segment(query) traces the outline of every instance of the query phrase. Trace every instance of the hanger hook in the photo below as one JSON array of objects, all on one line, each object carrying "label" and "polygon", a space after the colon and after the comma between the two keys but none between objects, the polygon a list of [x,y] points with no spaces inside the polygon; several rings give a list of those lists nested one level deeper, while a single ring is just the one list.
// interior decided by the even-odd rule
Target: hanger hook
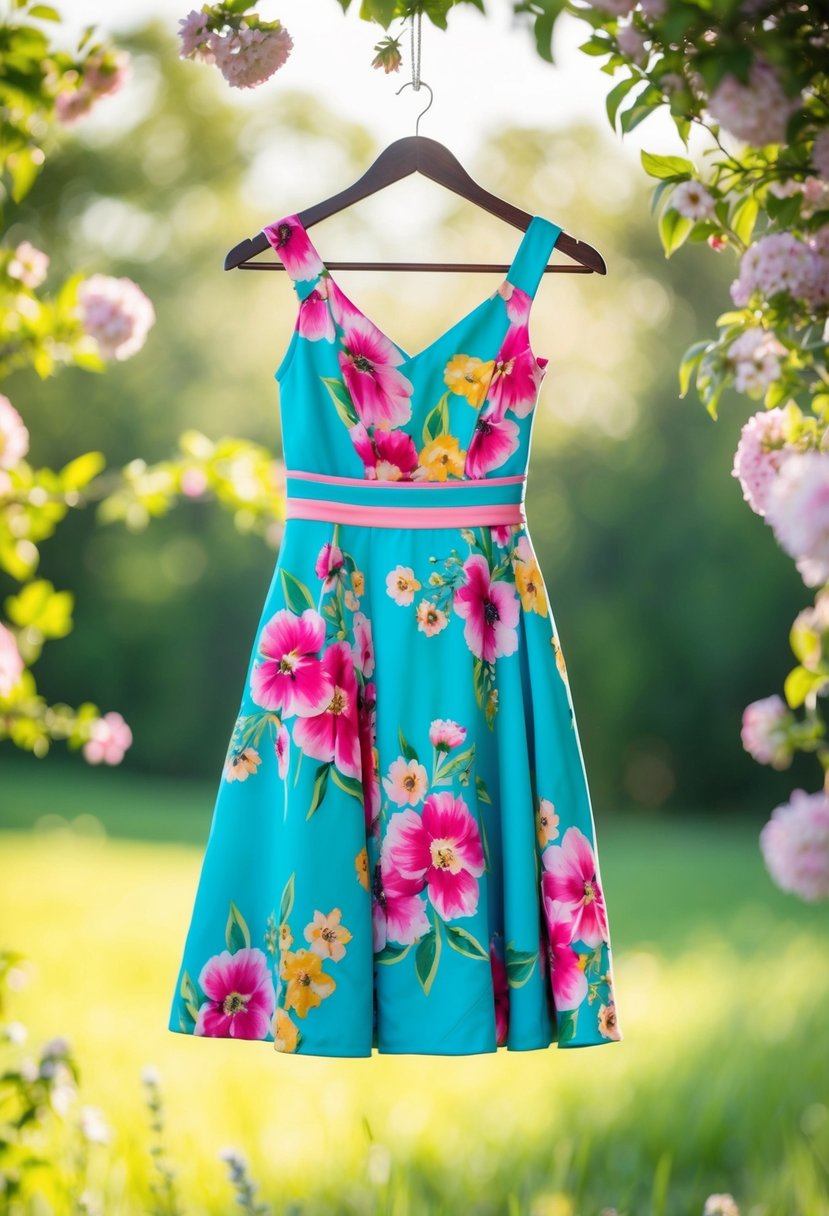
[{"label": "hanger hook", "polygon": [[424,80],[418,80],[418,82],[410,81],[403,84],[396,92],[397,96],[407,87],[412,87],[417,91],[420,87],[424,87],[429,91],[430,97],[429,101],[425,108],[417,117],[415,131],[416,137],[419,133],[419,124],[421,119],[429,109],[433,103],[434,96],[433,91],[429,85]]}]

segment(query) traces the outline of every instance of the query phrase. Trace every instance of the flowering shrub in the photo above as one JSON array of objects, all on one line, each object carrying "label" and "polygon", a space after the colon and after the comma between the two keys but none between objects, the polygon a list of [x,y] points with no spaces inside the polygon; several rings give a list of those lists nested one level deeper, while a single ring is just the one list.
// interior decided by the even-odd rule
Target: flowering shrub
[{"label": "flowering shrub", "polygon": [[230,85],[237,88],[253,88],[267,80],[286,62],[293,45],[291,37],[279,21],[265,22],[255,15],[242,16],[254,7],[256,0],[228,0],[227,4],[203,5],[202,10],[192,10],[180,23],[181,57],[215,64]]}]

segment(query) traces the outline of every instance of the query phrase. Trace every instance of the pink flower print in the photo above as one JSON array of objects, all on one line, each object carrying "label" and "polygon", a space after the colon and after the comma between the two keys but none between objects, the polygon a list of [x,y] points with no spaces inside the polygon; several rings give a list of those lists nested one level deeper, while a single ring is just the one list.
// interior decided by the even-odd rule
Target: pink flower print
[{"label": "pink flower print", "polygon": [[381,795],[378,754],[375,747],[376,741],[376,685],[372,682],[367,682],[362,689],[358,686],[358,722],[362,763],[362,777],[365,826],[368,832],[372,832],[375,821],[379,821]]},{"label": "pink flower print", "polygon": [[411,436],[401,431],[375,430],[373,437],[374,446],[377,454],[375,473],[377,480],[408,480],[421,479],[427,472],[419,464],[417,451]]},{"label": "pink flower print", "polygon": [[309,715],[318,713],[331,700],[333,689],[331,678],[317,656],[325,640],[325,621],[314,609],[308,608],[299,616],[287,608],[279,610],[263,628],[258,648],[262,658],[253,668],[250,683],[253,700],[264,708],[282,711],[287,717],[296,714]]},{"label": "pink flower print", "polygon": [[456,613],[465,620],[464,635],[468,647],[475,656],[487,662],[492,662],[495,658],[512,654],[518,649],[518,637],[516,629],[520,614],[520,604],[513,584],[505,581],[491,580],[491,573],[486,558],[480,554],[472,554],[464,564],[465,583],[455,591],[454,606]]},{"label": "pink flower print", "polygon": [[394,863],[405,878],[425,880],[429,896],[439,915],[445,920],[474,915],[478,905],[479,891],[478,877],[483,873],[485,864],[478,825],[463,799],[450,792],[443,792],[427,796],[421,814],[409,809],[393,814],[389,820],[384,845]]},{"label": "pink flower print", "polygon": [[604,898],[597,871],[595,856],[589,840],[577,827],[569,827],[565,833],[561,845],[550,845],[542,851],[543,874],[542,886],[545,899],[560,901],[573,921],[573,940],[580,940],[592,947],[608,940],[608,928]]},{"label": "pink flower print", "polygon": [[371,622],[362,611],[356,611],[353,617],[353,624],[354,644],[352,649],[354,664],[362,673],[366,677],[371,676],[374,670],[375,662]]},{"label": "pink flower print", "polygon": [[336,325],[343,329],[357,321],[364,319],[362,314],[344,294],[333,280],[328,278],[328,299],[332,315]]},{"label": "pink flower print", "polygon": [[422,879],[406,877],[399,872],[385,847],[381,854],[381,860],[375,868],[372,899],[373,951],[381,951],[389,940],[402,945],[412,944],[429,931],[431,927],[427,916],[425,901],[420,897],[425,885]]},{"label": "pink flower print", "polygon": [[491,419],[502,419],[510,408],[518,417],[526,417],[534,407],[544,372],[537,362],[529,346],[526,325],[510,329],[497,356],[490,383],[488,395],[490,407],[486,415]]},{"label": "pink flower print", "polygon": [[509,524],[503,525],[494,525],[490,527],[490,531],[495,544],[501,547],[507,547],[513,533],[513,525]]},{"label": "pink flower print", "polygon": [[349,428],[349,435],[354,446],[364,465],[367,479],[376,479],[376,463],[377,457],[373,442],[362,422],[359,422]]},{"label": "pink flower print", "polygon": [[413,806],[420,802],[428,790],[429,780],[425,767],[414,760],[407,761],[401,756],[389,766],[388,776],[383,778],[383,785],[391,801],[401,806],[408,805]]},{"label": "pink flower print", "polygon": [[496,940],[494,934],[490,942],[490,958],[495,1004],[496,1042],[498,1046],[505,1044],[507,1040],[509,1023],[509,987],[506,967],[500,952],[496,946]]},{"label": "pink flower print", "polygon": [[274,744],[275,755],[277,760],[279,777],[284,780],[288,771],[290,748],[290,736],[288,730],[282,723],[278,729]]},{"label": "pink flower print", "polygon": [[334,343],[336,332],[328,301],[328,277],[323,275],[316,287],[300,304],[296,327],[302,337],[312,341],[323,340]]},{"label": "pink flower print", "polygon": [[330,692],[325,708],[311,716],[300,716],[294,724],[293,733],[294,742],[308,755],[323,762],[333,761],[339,771],[348,776],[359,778],[361,774],[361,761],[357,705],[357,684],[350,647],[346,641],[329,644],[323,655],[321,665],[329,680]]},{"label": "pink flower print", "polygon": [[386,576],[387,592],[397,605],[408,606],[412,604],[415,592],[421,588],[421,583],[416,578],[412,568],[399,565]]},{"label": "pink flower print", "polygon": [[576,1009],[587,996],[588,982],[580,965],[579,956],[570,944],[581,936],[574,928],[574,923],[569,917],[567,908],[561,903],[545,894],[544,899],[545,916],[549,935],[548,958],[550,969],[550,982],[555,1008],[561,1012]]},{"label": "pink flower print", "polygon": [[508,316],[513,325],[526,326],[529,318],[532,301],[528,294],[505,279],[497,290],[499,295],[504,299]]},{"label": "pink flower print", "polygon": [[207,960],[200,973],[198,982],[207,999],[200,1007],[193,1034],[212,1037],[246,1039],[265,1039],[268,1033],[270,1020],[275,1006],[275,991],[267,957],[259,948],[243,948],[232,954],[227,950]]},{"label": "pink flower print", "polygon": [[338,354],[345,384],[352,398],[359,419],[367,426],[374,424],[384,427],[400,426],[411,417],[411,396],[414,386],[396,368],[404,358],[394,345],[367,319],[358,315],[350,320],[343,332],[343,349]]},{"label": "pink flower print", "polygon": [[344,560],[342,551],[340,547],[327,541],[320,550],[315,565],[315,574],[324,580],[323,589],[326,593],[334,586],[342,569]]},{"label": "pink flower print", "polygon": [[466,728],[451,720],[438,720],[431,721],[429,735],[430,741],[435,748],[447,752],[451,749],[460,745],[464,742],[466,735]]},{"label": "pink flower print", "polygon": [[482,414],[478,418],[467,452],[464,473],[471,478],[482,478],[489,472],[502,466],[517,449],[519,430],[517,425],[513,419],[492,417]]},{"label": "pink flower print", "polygon": [[309,281],[322,274],[325,269],[323,262],[311,244],[310,240],[297,215],[293,215],[265,228],[264,232],[268,240],[277,253],[291,279],[302,281]]},{"label": "pink flower print", "polygon": [[448,625],[449,621],[447,614],[432,601],[422,598],[416,610],[416,615],[418,630],[423,631],[428,638],[440,633]]}]

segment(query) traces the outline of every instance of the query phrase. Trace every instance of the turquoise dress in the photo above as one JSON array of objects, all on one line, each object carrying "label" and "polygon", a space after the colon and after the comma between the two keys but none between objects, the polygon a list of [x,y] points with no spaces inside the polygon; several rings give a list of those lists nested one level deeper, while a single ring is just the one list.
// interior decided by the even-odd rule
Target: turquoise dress
[{"label": "turquoise dress", "polygon": [[410,355],[353,304],[328,272],[296,214],[264,230],[294,283],[299,302],[295,331],[278,371],[286,480],[285,532],[256,633],[219,787],[168,1023],[173,1032],[209,1037],[263,1040],[280,1052],[349,1057],[379,1052],[455,1055],[598,1045],[620,1040],[607,912],[587,779],[562,649],[523,509],[534,412],[547,361],[531,350],[528,326],[533,298],[561,228],[534,216],[500,287],[422,350]]}]

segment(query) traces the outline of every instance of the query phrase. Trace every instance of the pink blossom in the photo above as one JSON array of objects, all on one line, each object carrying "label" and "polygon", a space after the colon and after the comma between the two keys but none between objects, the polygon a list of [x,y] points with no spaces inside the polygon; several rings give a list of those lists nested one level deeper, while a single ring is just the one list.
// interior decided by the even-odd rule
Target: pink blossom
[{"label": "pink blossom", "polygon": [[328,301],[329,277],[323,274],[314,290],[301,301],[296,326],[301,336],[311,341],[324,340],[332,343],[335,338],[335,327]]},{"label": "pink blossom", "polygon": [[718,233],[712,233],[707,238],[707,243],[711,249],[717,252],[721,252],[727,247],[728,243],[727,237]]},{"label": "pink blossom", "polygon": [[141,349],[156,318],[152,303],[139,287],[129,278],[119,278],[96,274],[81,283],[78,289],[78,299],[81,322],[85,331],[97,342],[101,355],[106,358],[127,359]]},{"label": "pink blossom", "polygon": [[404,361],[402,354],[366,317],[355,316],[344,329],[342,343],[343,347],[338,356],[346,386],[353,400],[359,419],[367,426],[373,424],[388,428],[403,425],[411,416],[411,396],[414,385],[395,368]]},{"label": "pink blossom", "polygon": [[501,420],[509,409],[519,417],[525,417],[534,407],[544,372],[536,360],[529,346],[527,326],[515,326],[510,328],[497,356],[490,381],[487,398],[490,405],[487,415],[488,420]]},{"label": "pink blossom", "polygon": [[516,629],[520,614],[520,604],[513,584],[505,581],[492,580],[488,564],[483,554],[473,554],[464,563],[465,582],[455,591],[454,606],[456,613],[465,620],[464,637],[471,652],[488,663],[499,657],[513,654],[518,649],[518,637]]},{"label": "pink blossom", "polygon": [[290,736],[288,731],[284,724],[280,724],[274,742],[274,749],[278,767],[278,775],[283,781],[287,774],[289,762],[290,750]]},{"label": "pink blossom", "polygon": [[543,865],[542,886],[545,898],[562,903],[573,920],[572,940],[580,940],[593,948],[609,938],[604,898],[593,849],[587,837],[577,827],[569,827],[565,833],[561,845],[551,844],[544,849],[541,856]]},{"label": "pink blossom", "polygon": [[494,525],[490,527],[490,531],[495,544],[501,547],[506,547],[512,537],[513,531],[513,525],[509,524],[503,525]]},{"label": "pink blossom", "polygon": [[0,468],[11,468],[19,462],[28,453],[30,436],[21,416],[6,396],[0,394]]},{"label": "pink blossom", "polygon": [[431,722],[429,733],[430,741],[435,748],[447,752],[453,748],[461,745],[466,737],[466,728],[451,720],[438,719]]},{"label": "pink blossom", "polygon": [[179,20],[180,27],[178,32],[181,42],[180,57],[194,59],[208,59],[211,63],[214,57],[207,47],[207,39],[209,32],[208,25],[209,15],[203,11],[191,10],[187,17]]},{"label": "pink blossom", "polygon": [[288,716],[295,714],[311,715],[322,711],[331,700],[334,691],[331,677],[320,661],[318,654],[325,641],[325,620],[314,609],[308,608],[299,616],[288,609],[279,609],[262,630],[258,645],[259,657],[252,670],[250,684],[253,700],[264,708],[281,711]]},{"label": "pink blossom", "polygon": [[478,825],[463,799],[449,792],[428,795],[424,803],[422,814],[410,809],[394,813],[389,819],[384,847],[404,878],[417,879],[425,882],[431,902],[444,920],[474,915],[478,907],[479,890],[478,877],[483,873],[485,865]]},{"label": "pink blossom", "polygon": [[254,88],[268,79],[285,63],[293,47],[293,40],[287,31],[277,22],[272,25],[250,28],[244,20],[238,30],[231,29],[224,35],[214,32],[209,35],[208,46],[214,57],[216,64],[227,82],[234,88]]},{"label": "pink blossom", "polygon": [[465,475],[474,479],[483,478],[489,472],[502,466],[517,449],[519,430],[517,423],[509,418],[496,419],[480,414],[477,420],[468,449],[465,464]]},{"label": "pink blossom", "polygon": [[667,0],[640,0],[640,7],[644,16],[651,21],[658,21],[666,13]]},{"label": "pink blossom", "polygon": [[809,235],[806,240],[807,245],[813,257],[815,270],[811,286],[807,296],[808,303],[815,307],[821,308],[829,304],[829,224],[825,224],[820,228]]},{"label": "pink blossom", "polygon": [[636,0],[596,0],[594,7],[612,15],[617,16],[624,17],[628,16],[635,6]]},{"label": "pink blossom", "polygon": [[202,468],[194,466],[183,470],[181,476],[180,486],[183,494],[189,497],[197,497],[203,493],[209,484],[206,473]]},{"label": "pink blossom", "polygon": [[513,284],[506,278],[496,291],[505,301],[507,314],[513,325],[526,326],[528,322],[532,303],[532,299],[529,294]]},{"label": "pink blossom", "polygon": [[713,1193],[706,1198],[702,1216],[740,1216],[738,1205],[730,1193]]},{"label": "pink blossom", "polygon": [[646,39],[631,21],[620,27],[617,32],[617,40],[620,50],[637,65],[642,66],[648,61],[648,52],[646,48]]},{"label": "pink blossom", "polygon": [[490,959],[495,1007],[496,1033],[496,1042],[498,1046],[506,1044],[508,1035],[510,1004],[510,995],[507,971],[501,952],[496,946],[496,939],[494,933],[490,942]]},{"label": "pink blossom", "polygon": [[35,289],[45,280],[50,259],[46,254],[35,248],[29,241],[23,241],[16,248],[7,268],[7,275],[20,281],[29,289]]},{"label": "pink blossom", "polygon": [[373,433],[373,443],[378,457],[374,470],[377,480],[414,480],[422,478],[427,471],[418,464],[418,454],[411,436],[401,431],[391,431],[379,429]]},{"label": "pink blossom", "polygon": [[384,842],[379,866],[376,872],[372,902],[373,932],[373,949],[380,952],[389,940],[404,945],[412,944],[430,930],[425,901],[420,897],[426,883],[419,877],[407,877],[400,873]]},{"label": "pink blossom", "polygon": [[323,707],[312,715],[299,717],[293,726],[293,740],[305,754],[324,762],[334,762],[338,770],[348,776],[360,778],[362,763],[360,751],[357,684],[351,651],[346,641],[329,644],[322,657],[322,670],[328,678],[331,690]]},{"label": "pink blossom", "polygon": [[823,790],[809,795],[803,789],[794,789],[789,803],[777,807],[760,832],[760,844],[766,865],[773,879],[782,890],[793,893],[810,902],[816,902],[829,898],[829,797]]},{"label": "pink blossom", "polygon": [[735,389],[755,397],[762,395],[771,383],[781,376],[779,357],[787,355],[786,349],[771,331],[756,326],[743,332],[727,349],[727,357],[735,366]]},{"label": "pink blossom", "polygon": [[697,181],[692,180],[679,183],[670,196],[670,206],[684,217],[696,221],[713,218],[715,214],[714,209],[714,199],[709,190],[701,183]]},{"label": "pink blossom", "polygon": [[199,986],[207,998],[199,1008],[194,1034],[219,1038],[264,1039],[268,1036],[270,1020],[275,1006],[275,989],[267,957],[259,948],[243,948],[232,954],[226,950],[210,958],[203,966],[198,978]]},{"label": "pink blossom", "polygon": [[810,299],[815,291],[819,265],[814,248],[789,232],[766,234],[748,248],[741,259],[739,278],[731,284],[730,294],[737,307],[747,307],[756,291],[765,299],[770,299],[779,292],[785,292],[793,298]]},{"label": "pink blossom", "polygon": [[85,760],[92,764],[104,763],[115,766],[121,762],[127,749],[131,746],[133,739],[132,731],[120,713],[112,711],[93,721],[90,730],[90,737],[82,749]]},{"label": "pink blossom", "polygon": [[264,228],[264,234],[282,262],[291,278],[300,281],[309,281],[321,275],[325,268],[318,254],[311,244],[306,231],[296,215],[292,215],[274,224]]},{"label": "pink blossom", "polygon": [[812,162],[819,176],[825,181],[829,180],[829,127],[822,130],[815,138],[812,150]]},{"label": "pink blossom", "polygon": [[555,1009],[562,1012],[577,1009],[587,995],[588,989],[587,979],[579,963],[579,955],[573,948],[571,943],[580,937],[570,909],[565,903],[551,897],[545,889],[543,900],[547,928],[550,971],[549,977]]},{"label": "pink blossom", "polygon": [[355,667],[366,677],[370,677],[374,671],[375,661],[371,620],[361,611],[356,611],[353,617],[352,625],[354,640],[352,650]]},{"label": "pink blossom", "polygon": [[429,783],[428,775],[424,766],[414,759],[407,760],[401,756],[389,765],[388,776],[383,778],[383,785],[390,800],[400,806],[409,805],[413,806],[420,802],[428,791]]},{"label": "pink blossom", "polygon": [[343,553],[340,547],[327,541],[319,552],[315,565],[315,572],[319,578],[323,579],[323,591],[328,592],[335,585],[343,568],[344,558]]},{"label": "pink blossom", "polygon": [[712,92],[708,104],[709,113],[721,126],[739,140],[760,147],[770,144],[779,144],[785,142],[787,121],[802,103],[801,95],[791,99],[784,93],[774,69],[764,61],[754,60],[749,75],[749,81],[746,85],[731,73],[725,75]]},{"label": "pink blossom", "polygon": [[790,766],[793,754],[790,729],[794,724],[793,716],[782,698],[776,694],[749,704],[743,712],[741,732],[741,740],[744,748],[758,763],[769,764],[780,771]]},{"label": "pink blossom", "polygon": [[794,558],[802,578],[808,586],[823,585],[829,578],[829,453],[810,451],[792,453],[782,466],[769,492],[766,516],[781,547]]},{"label": "pink blossom", "polygon": [[743,497],[754,512],[761,516],[765,514],[769,493],[779,470],[784,462],[794,450],[786,445],[784,436],[785,412],[781,407],[755,413],[743,425],[731,472],[739,481],[743,491]]},{"label": "pink blossom", "polygon": [[24,664],[18,648],[15,636],[6,626],[0,623],[0,697],[8,697],[19,682],[24,669]]},{"label": "pink blossom", "polygon": [[73,69],[63,74],[63,82],[74,86],[60,92],[55,99],[55,112],[60,122],[66,127],[89,113],[101,98],[118,92],[129,78],[131,72],[129,55],[123,51],[102,50],[88,57],[84,66],[82,75]]}]

